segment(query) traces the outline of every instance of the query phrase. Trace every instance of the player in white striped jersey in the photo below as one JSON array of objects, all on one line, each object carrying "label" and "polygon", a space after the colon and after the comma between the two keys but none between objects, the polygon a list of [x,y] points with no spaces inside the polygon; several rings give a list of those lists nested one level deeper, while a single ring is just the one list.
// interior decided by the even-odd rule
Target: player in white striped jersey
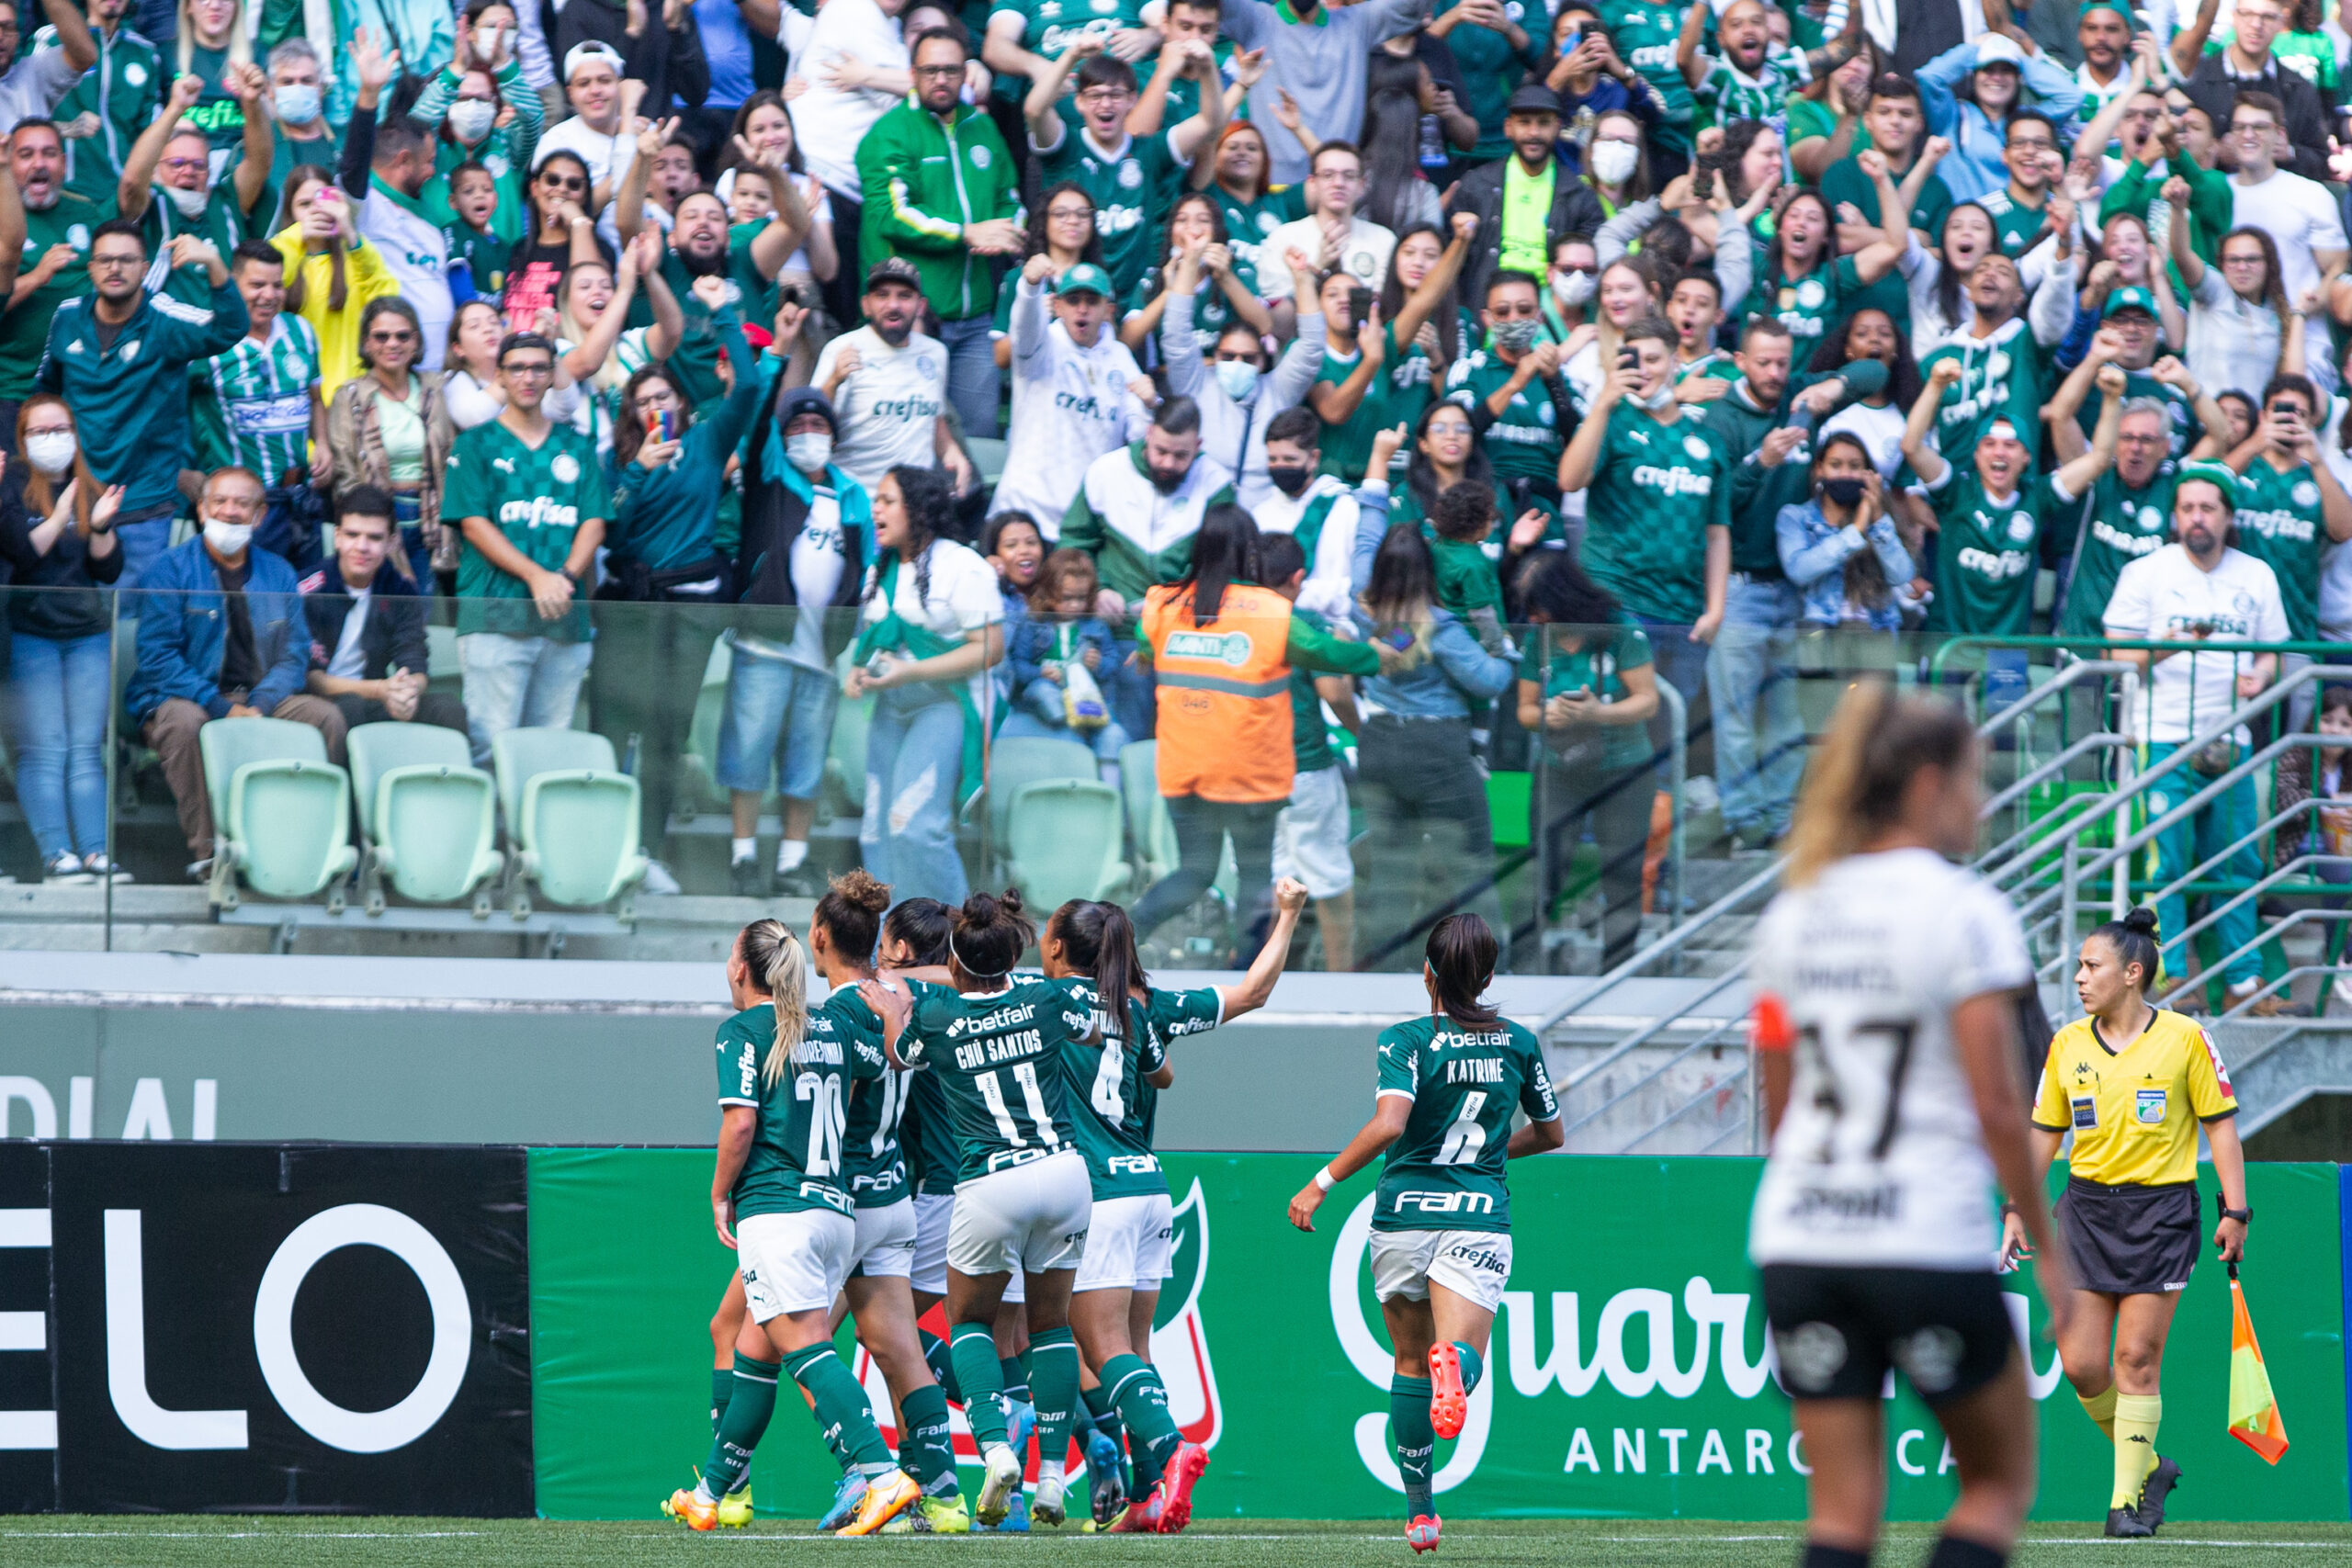
[{"label": "player in white striped jersey", "polygon": [[1012,406],[1006,464],[991,502],[990,515],[1019,509],[1035,517],[1050,545],[1089,466],[1099,457],[1141,438],[1149,415],[1138,394],[1150,389],[1133,355],[1109,329],[1117,308],[1108,276],[1099,266],[1081,261],[1053,279],[1053,259],[1041,253],[1023,265],[1011,311]]},{"label": "player in white striped jersey", "polygon": [[1983,758],[1967,720],[1956,707],[1871,682],[1846,695],[1798,804],[1784,887],[1758,926],[1754,970],[1760,1068],[1773,1145],[1754,1206],[1750,1239],[1781,1374],[1811,1464],[1805,1568],[1866,1568],[1885,1502],[1883,1380],[1899,1367],[1941,1424],[1962,1483],[1928,1568],[2002,1568],[2034,1496],[2036,1416],[1995,1270],[1996,1180],[2035,1246],[2041,1292],[2060,1327],[2073,1310],[2071,1279],[2029,1156],[2015,1009],[2034,974],[2014,914],[1986,883],[1949,863],[1974,848]]}]

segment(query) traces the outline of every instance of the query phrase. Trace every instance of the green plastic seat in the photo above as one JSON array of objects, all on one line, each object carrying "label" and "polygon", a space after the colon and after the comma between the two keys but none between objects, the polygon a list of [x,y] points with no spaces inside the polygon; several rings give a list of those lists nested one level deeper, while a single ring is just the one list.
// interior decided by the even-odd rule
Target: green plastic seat
[{"label": "green plastic seat", "polygon": [[321,732],[309,725],[264,717],[239,717],[209,721],[199,729],[199,749],[215,822],[215,902],[234,903],[232,877],[267,897],[309,898],[346,877],[357,862],[357,850],[349,842],[350,780],[344,771],[328,763]]},{"label": "green plastic seat", "polygon": [[1012,801],[1026,784],[1051,780],[1098,780],[1098,769],[1091,750],[1080,743],[1054,737],[998,738],[989,755],[987,828],[991,844],[1004,845]]},{"label": "green plastic seat", "polygon": [[1147,884],[1159,880],[1176,870],[1180,860],[1171,819],[1157,785],[1157,740],[1129,742],[1120,752],[1121,784],[1128,831],[1136,847],[1141,878]]},{"label": "green plastic seat", "polygon": [[447,903],[465,898],[504,868],[504,857],[495,850],[495,786],[491,775],[471,766],[467,738],[458,731],[417,723],[382,722],[356,727],[347,740],[365,846],[363,878],[370,886],[370,911],[380,908],[380,897],[372,891],[377,878],[388,878],[401,897],[419,903]]},{"label": "green plastic seat", "polygon": [[733,652],[731,642],[723,637],[714,644],[698,693],[688,732],[681,792],[682,807],[724,807],[729,800],[729,792],[716,781],[718,741]]},{"label": "green plastic seat", "polygon": [[605,905],[643,879],[648,862],[640,848],[639,781],[616,771],[610,740],[591,731],[525,728],[507,731],[492,739],[497,791],[516,850],[518,872],[550,903],[571,908]]},{"label": "green plastic seat", "polygon": [[1009,453],[1009,443],[1006,439],[967,435],[965,445],[978,474],[979,484],[992,489],[1001,477]]},{"label": "green plastic seat", "polygon": [[1070,899],[1097,899],[1124,896],[1133,880],[1132,869],[1122,855],[1125,835],[1120,791],[1102,782],[1062,778],[1023,784],[1009,806],[1004,857],[1011,883],[1022,888],[1030,907],[1047,911]]},{"label": "green plastic seat", "polygon": [[823,776],[835,788],[842,815],[862,816],[864,808],[867,749],[875,699],[842,697],[836,704]]}]

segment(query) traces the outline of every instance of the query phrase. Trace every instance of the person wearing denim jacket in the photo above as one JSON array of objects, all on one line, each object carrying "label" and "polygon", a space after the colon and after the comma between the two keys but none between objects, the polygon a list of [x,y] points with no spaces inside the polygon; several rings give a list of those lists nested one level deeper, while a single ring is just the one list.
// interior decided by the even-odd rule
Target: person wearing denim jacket
[{"label": "person wearing denim jacket", "polygon": [[[1883,632],[1900,629],[1900,609],[1892,593],[1875,604],[1849,593],[1847,566],[1857,558],[1871,551],[1889,588],[1909,582],[1916,567],[1885,509],[1877,473],[1860,439],[1848,431],[1826,437],[1816,451],[1813,466],[1814,494],[1807,502],[1783,506],[1776,516],[1775,534],[1782,571],[1802,595],[1800,625],[1808,629],[1833,629],[1858,623]],[[1852,500],[1839,500],[1860,487]]]},{"label": "person wearing denim jacket", "polygon": [[[2085,94],[2070,73],[2041,54],[2015,28],[2004,32],[1988,32],[1941,53],[1920,67],[1916,78],[1928,134],[1948,138],[1953,149],[1936,168],[1955,202],[1965,202],[2007,187],[2010,176],[2003,157],[2009,113],[2030,105],[2061,126],[2073,124]],[[1984,73],[1996,72],[2008,78],[2007,97],[1992,113],[1983,107],[1987,89]],[[1958,90],[1964,82],[1972,85],[1965,97]]]},{"label": "person wearing denim jacket", "polygon": [[[1493,701],[1510,689],[1517,670],[1512,658],[1488,655],[1468,625],[1435,604],[1434,564],[1418,526],[1388,527],[1386,481],[1373,478],[1355,493],[1360,511],[1354,550],[1352,622],[1360,637],[1387,642],[1410,635],[1400,669],[1367,679],[1363,694],[1381,711],[1367,719],[1359,738],[1358,795],[1367,815],[1367,898],[1361,901],[1361,964],[1368,970],[1408,966],[1419,928],[1457,906],[1481,914],[1498,934],[1508,932],[1494,884],[1493,839],[1484,775],[1471,741],[1473,705]],[[1367,474],[1386,473],[1384,452]]]}]

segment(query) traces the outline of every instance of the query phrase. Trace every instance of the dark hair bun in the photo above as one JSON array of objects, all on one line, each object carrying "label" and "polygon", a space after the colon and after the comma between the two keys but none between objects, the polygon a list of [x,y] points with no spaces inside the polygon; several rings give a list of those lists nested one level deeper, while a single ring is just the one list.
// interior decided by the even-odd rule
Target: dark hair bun
[{"label": "dark hair bun", "polygon": [[890,890],[888,886],[880,883],[865,868],[857,867],[830,880],[829,891],[851,906],[878,915],[890,906]]},{"label": "dark hair bun", "polygon": [[2134,907],[2124,918],[2121,923],[2126,931],[2153,937],[2160,928],[2156,912],[2147,907]]}]

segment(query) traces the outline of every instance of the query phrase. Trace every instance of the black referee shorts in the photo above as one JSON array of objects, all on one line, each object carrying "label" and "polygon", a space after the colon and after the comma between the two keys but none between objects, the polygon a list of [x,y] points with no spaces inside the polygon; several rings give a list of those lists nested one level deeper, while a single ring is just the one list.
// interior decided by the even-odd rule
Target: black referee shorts
[{"label": "black referee shorts", "polygon": [[1798,1399],[1879,1399],[1890,1368],[1898,1368],[1930,1407],[1971,1394],[2000,1374],[2015,1347],[2015,1332],[1994,1274],[1984,1271],[1769,1263],[1760,1269],[1765,1305],[1784,1388]]},{"label": "black referee shorts", "polygon": [[2056,1217],[2080,1289],[2113,1294],[2161,1293],[2184,1290],[2197,1260],[2200,1241],[2199,1194],[2194,1182],[2157,1186],[2101,1184],[2071,1177],[2056,1208]]}]

